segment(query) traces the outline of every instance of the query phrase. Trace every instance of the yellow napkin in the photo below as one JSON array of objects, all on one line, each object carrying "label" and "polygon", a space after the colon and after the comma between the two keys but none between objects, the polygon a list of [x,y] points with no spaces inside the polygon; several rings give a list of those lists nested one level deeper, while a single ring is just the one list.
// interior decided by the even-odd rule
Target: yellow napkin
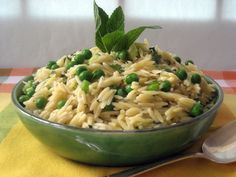
[{"label": "yellow napkin", "polygon": [[[0,95],[2,99],[2,95],[6,100],[0,102],[0,119],[11,119],[16,121],[12,121],[13,126],[5,131],[6,136],[0,140],[0,177],[99,177],[108,175],[126,168],[116,168],[92,166],[71,161],[57,155],[42,144],[29,133],[18,119],[11,105],[9,106],[10,94]],[[228,164],[218,164],[202,159],[190,159],[168,165],[139,176],[150,177],[156,177],[154,176],[163,177],[203,177],[207,176],[212,177],[236,177],[236,163]],[[212,127],[219,127],[226,123],[236,119],[236,104],[235,106],[236,95],[225,95],[224,102]],[[6,112],[3,111],[7,108]],[[1,129],[1,122],[0,127]]]}]

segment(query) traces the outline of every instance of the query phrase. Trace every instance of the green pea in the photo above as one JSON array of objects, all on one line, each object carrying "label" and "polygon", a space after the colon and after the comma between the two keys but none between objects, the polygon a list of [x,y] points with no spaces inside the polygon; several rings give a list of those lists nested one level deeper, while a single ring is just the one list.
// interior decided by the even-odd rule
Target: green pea
[{"label": "green pea", "polygon": [[35,104],[38,109],[42,109],[46,106],[47,102],[47,99],[43,97],[38,97],[40,98],[36,98],[35,103]]},{"label": "green pea", "polygon": [[80,53],[81,54],[77,54],[74,58],[75,63],[76,61],[76,64],[83,64],[85,59],[85,56],[84,55]]},{"label": "green pea", "polygon": [[67,100],[62,100],[58,101],[57,105],[57,109],[60,109],[65,105],[66,101]]},{"label": "green pea", "polygon": [[76,70],[76,75],[79,76],[83,71],[87,71],[87,68],[84,66],[79,66]]},{"label": "green pea", "polygon": [[75,61],[71,61],[67,64],[66,69],[67,70],[68,70],[75,65],[76,65],[76,62]]},{"label": "green pea", "polygon": [[27,84],[26,86],[25,84],[22,90],[24,94],[27,94],[27,91],[26,90],[30,87],[28,86],[27,88]]},{"label": "green pea", "polygon": [[50,69],[51,69],[51,67],[55,64],[57,63],[54,61],[49,61],[47,65],[47,68]]},{"label": "green pea", "polygon": [[125,91],[128,93],[132,91],[133,89],[132,90],[131,85],[127,85],[125,88]]},{"label": "green pea", "polygon": [[26,82],[30,85],[33,85],[34,81],[33,79]]},{"label": "green pea", "polygon": [[86,80],[83,80],[82,84],[81,85],[81,89],[86,93],[88,93],[89,89],[89,86],[90,82]]},{"label": "green pea", "polygon": [[191,60],[187,60],[185,63],[185,65],[188,65],[189,63],[193,64],[195,63]]},{"label": "green pea", "polygon": [[84,49],[81,53],[85,58],[86,59],[90,59],[92,56],[92,52],[88,49]]},{"label": "green pea", "polygon": [[147,88],[148,91],[155,91],[159,90],[160,84],[159,82],[155,81],[154,81],[148,85]]},{"label": "green pea", "polygon": [[94,71],[93,74],[92,79],[94,80],[98,79],[103,76],[105,76],[105,74],[103,70],[99,69],[98,69]]},{"label": "green pea", "polygon": [[118,58],[125,61],[126,60],[128,59],[128,52],[125,50],[118,52],[117,55]]},{"label": "green pea", "polygon": [[201,81],[201,76],[198,74],[196,73],[192,75],[191,78],[191,82],[194,84],[200,83]]},{"label": "green pea", "polygon": [[54,70],[60,67],[56,64],[53,64],[51,67],[52,70]]},{"label": "green pea", "polygon": [[84,72],[80,73],[79,78],[82,82],[84,80],[91,81],[92,77],[92,73],[89,71],[82,71]]},{"label": "green pea", "polygon": [[19,98],[19,102],[22,103],[30,99],[31,98],[27,95],[21,95]]},{"label": "green pea", "polygon": [[132,73],[128,75],[127,75],[125,79],[125,81],[127,84],[131,84],[133,82],[138,82],[139,80],[139,78],[137,74],[136,73]]},{"label": "green pea", "polygon": [[32,97],[35,92],[35,89],[32,87],[28,88],[26,90],[26,95],[29,95],[27,96]]},{"label": "green pea", "polygon": [[120,88],[118,89],[116,94],[120,96],[125,97],[127,94],[126,90],[124,88]]},{"label": "green pea", "polygon": [[37,84],[35,83],[33,83],[32,86],[34,89],[36,88]]},{"label": "green pea", "polygon": [[170,81],[166,80],[162,82],[161,82],[160,86],[160,90],[162,90],[162,91],[166,92],[170,91],[171,87],[171,85]]},{"label": "green pea", "polygon": [[102,110],[105,111],[113,111],[114,107],[112,104],[111,102],[111,104],[104,106],[106,107]]},{"label": "green pea", "polygon": [[27,81],[22,90],[24,94],[27,94],[27,89],[31,87],[36,87],[36,86],[33,82],[35,81],[32,80],[28,80],[30,81]]},{"label": "green pea", "polygon": [[203,112],[203,107],[201,103],[199,102],[198,102],[194,104],[190,112],[191,116],[195,117],[202,114]]},{"label": "green pea", "polygon": [[187,72],[183,69],[178,69],[175,74],[176,74],[176,75],[180,80],[184,80],[187,79]]},{"label": "green pea", "polygon": [[174,59],[179,63],[181,63],[181,58],[177,56],[175,56]]}]

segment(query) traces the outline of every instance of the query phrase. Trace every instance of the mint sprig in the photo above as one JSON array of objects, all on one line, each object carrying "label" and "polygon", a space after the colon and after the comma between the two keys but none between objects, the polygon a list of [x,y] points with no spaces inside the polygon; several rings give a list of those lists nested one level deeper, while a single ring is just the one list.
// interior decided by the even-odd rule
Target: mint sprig
[{"label": "mint sprig", "polygon": [[142,26],[129,31],[129,32],[125,33],[124,28],[124,20],[125,20],[123,11],[121,7],[120,6],[115,9],[110,17],[108,16],[104,10],[97,5],[95,1],[94,2],[94,14],[96,25],[95,41],[96,45],[101,51],[110,53],[111,51],[115,51],[115,52],[124,50],[128,50],[129,48],[141,34],[144,30],[148,28],[151,29],[159,29],[162,27],[155,25],[157,26]]}]

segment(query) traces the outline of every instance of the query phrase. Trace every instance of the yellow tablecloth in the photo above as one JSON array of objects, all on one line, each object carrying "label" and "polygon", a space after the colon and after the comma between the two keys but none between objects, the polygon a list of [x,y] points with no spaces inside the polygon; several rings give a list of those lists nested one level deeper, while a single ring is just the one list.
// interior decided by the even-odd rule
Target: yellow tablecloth
[{"label": "yellow tablecloth", "polygon": [[[0,93],[0,177],[91,177],[98,177],[107,175],[126,168],[119,168],[101,167],[86,165],[68,160],[61,157],[51,151],[45,146],[42,144],[29,133],[19,120],[14,110],[10,100],[10,93]],[[236,177],[236,163],[228,164],[218,164],[202,159],[190,159],[165,166],[147,173],[139,176],[150,177],[195,177]],[[220,109],[213,125],[213,127],[220,127],[226,123],[236,119],[236,95],[226,94],[223,104]]]}]

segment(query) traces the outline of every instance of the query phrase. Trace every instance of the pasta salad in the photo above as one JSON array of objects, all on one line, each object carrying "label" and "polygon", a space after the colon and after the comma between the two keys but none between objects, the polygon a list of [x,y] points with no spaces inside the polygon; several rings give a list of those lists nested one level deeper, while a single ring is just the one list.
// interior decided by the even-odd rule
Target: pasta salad
[{"label": "pasta salad", "polygon": [[50,61],[47,66],[41,68],[33,75],[33,79],[26,82],[23,88],[23,95],[19,97],[19,101],[32,113],[50,121],[82,128],[89,128],[111,130],[130,130],[152,128],[175,124],[195,117],[206,111],[213,104],[215,89],[213,85],[208,83],[204,75],[193,62],[189,60],[183,63],[179,57],[169,52],[161,50],[158,46],[154,47],[150,47],[146,41],[145,43],[134,43],[128,51],[105,53],[96,47],[89,49],[85,49],[62,57],[56,61]]}]

